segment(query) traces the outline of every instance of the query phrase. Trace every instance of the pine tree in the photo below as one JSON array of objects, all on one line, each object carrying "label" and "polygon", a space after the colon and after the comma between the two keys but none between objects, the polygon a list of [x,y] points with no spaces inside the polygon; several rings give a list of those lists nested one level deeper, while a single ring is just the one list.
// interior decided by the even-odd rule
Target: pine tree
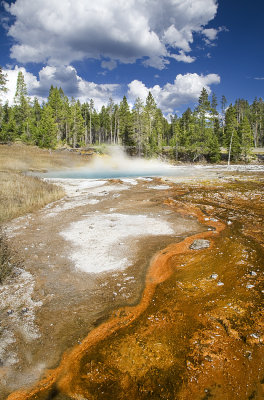
[{"label": "pine tree", "polygon": [[152,140],[153,140],[153,149],[157,155],[162,153],[163,143],[164,120],[164,118],[162,112],[159,108],[156,108],[154,119]]},{"label": "pine tree", "polygon": [[110,136],[110,144],[114,143],[113,142],[113,123],[114,107],[114,103],[112,98],[110,96],[107,107],[107,111],[109,116],[109,120]]},{"label": "pine tree", "polygon": [[66,136],[65,127],[65,119],[66,121],[67,117],[65,114],[65,101],[67,101],[67,99],[62,89],[60,88],[55,87],[51,86],[49,93],[48,99],[48,103],[52,110],[52,115],[57,126],[57,142],[61,142],[65,137]]},{"label": "pine tree", "polygon": [[119,109],[119,135],[124,146],[134,146],[133,135],[132,118],[127,100],[126,96],[124,96],[120,104]]},{"label": "pine tree", "polygon": [[[3,93],[7,92],[7,86],[6,88],[7,79],[6,74],[4,74],[1,65],[0,68],[0,96],[2,92]],[[1,101],[1,96],[0,99]]]},{"label": "pine tree", "polygon": [[143,127],[143,119],[144,105],[142,100],[138,97],[135,102],[132,112],[133,128],[133,134],[134,142],[136,143],[137,153],[140,157],[146,145],[146,138],[144,134]]},{"label": "pine tree", "polygon": [[151,92],[149,92],[147,98],[146,97],[146,102],[144,110],[144,121],[145,119],[144,127],[144,131],[147,138],[146,152],[148,156],[151,156],[155,153],[156,149],[156,142],[153,131],[154,121],[157,107],[153,96]]},{"label": "pine tree", "polygon": [[251,152],[251,148],[253,145],[253,136],[252,134],[250,125],[247,117],[245,116],[239,126],[238,131],[241,143],[241,154],[245,163],[248,161],[248,158]]},{"label": "pine tree", "polygon": [[19,71],[18,74],[16,87],[16,91],[14,99],[15,107],[15,118],[17,126],[17,131],[19,136],[25,141],[30,141],[31,137],[29,128],[30,104],[29,99],[27,96],[27,89],[26,85],[22,71]]},{"label": "pine tree", "polygon": [[4,103],[6,104],[2,107],[2,117],[0,133],[0,141],[6,142],[10,142],[14,141],[17,135],[17,126],[15,118],[14,108],[8,106],[8,103]]},{"label": "pine tree", "polygon": [[240,154],[241,150],[239,137],[237,131],[237,125],[236,112],[235,108],[231,104],[227,110],[226,112],[225,119],[224,141],[224,144],[228,152],[228,166],[230,163],[231,158],[235,160],[237,160]]},{"label": "pine tree", "polygon": [[179,150],[181,142],[181,136],[180,121],[176,114],[172,117],[171,118],[172,136],[170,143],[174,149],[175,159],[177,161],[178,161],[179,155]]},{"label": "pine tree", "polygon": [[85,144],[85,122],[82,115],[80,102],[75,100],[76,99],[72,98],[71,105],[70,109],[71,109],[70,131],[69,135],[71,139],[71,145],[75,148]]},{"label": "pine tree", "polygon": [[48,104],[44,106],[38,128],[36,131],[35,140],[36,145],[40,147],[49,148],[55,148],[57,143],[57,126],[54,119],[53,114],[53,110],[50,105],[49,106]]},{"label": "pine tree", "polygon": [[227,100],[225,96],[223,95],[222,94],[221,103],[221,127],[222,127],[220,139],[220,144],[223,145],[224,137],[224,128],[225,118],[226,108]]},{"label": "pine tree", "polygon": [[191,147],[194,154],[193,161],[197,159],[202,159],[202,157],[210,158],[208,159],[216,162],[219,157],[220,152],[218,140],[215,135],[214,126],[214,122],[217,117],[217,113],[216,108],[217,104],[216,97],[214,97],[213,106],[211,106],[206,89],[204,87],[198,100],[198,105],[195,111],[196,122]]}]

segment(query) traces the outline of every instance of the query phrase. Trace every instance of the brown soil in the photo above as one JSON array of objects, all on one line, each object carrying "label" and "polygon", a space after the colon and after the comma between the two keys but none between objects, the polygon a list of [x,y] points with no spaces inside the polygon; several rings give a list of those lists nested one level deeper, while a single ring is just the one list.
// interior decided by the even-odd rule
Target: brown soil
[{"label": "brown soil", "polygon": [[[263,266],[263,236],[260,228],[263,224],[263,184],[250,178],[246,182],[229,178],[225,182],[210,184],[196,182],[187,184],[173,185],[168,192],[154,194],[149,207],[160,211],[163,207],[173,210],[175,214],[188,216],[189,223],[194,216],[204,227],[203,232],[192,234],[176,243],[167,243],[162,240],[163,249],[154,256],[147,271],[144,288],[139,303],[134,305],[141,291],[131,290],[130,306],[113,305],[102,313],[107,319],[94,329],[88,324],[88,334],[80,344],[65,352],[58,367],[52,370],[32,388],[11,393],[8,400],[41,399],[178,399],[264,399],[264,351],[263,347],[264,333],[262,296],[264,291]],[[190,250],[190,245],[198,238],[210,240],[210,248],[198,250]],[[144,194],[137,188],[136,193],[139,198],[138,207],[143,206]],[[146,239],[138,253],[139,258],[143,257],[148,240]],[[137,284],[142,281],[147,265],[141,270]],[[53,244],[57,250],[60,242]],[[152,254],[155,247],[158,243],[153,243]],[[128,200],[124,193],[124,203]],[[152,256],[148,252],[147,261]],[[78,280],[84,279],[81,273]],[[83,293],[88,289],[83,286]]]}]

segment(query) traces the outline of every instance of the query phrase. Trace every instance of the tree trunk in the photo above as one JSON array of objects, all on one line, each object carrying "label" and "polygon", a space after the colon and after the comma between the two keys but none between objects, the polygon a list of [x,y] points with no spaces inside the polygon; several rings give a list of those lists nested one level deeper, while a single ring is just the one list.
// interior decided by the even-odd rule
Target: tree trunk
[{"label": "tree trunk", "polygon": [[90,124],[90,144],[92,144],[92,123],[91,125],[92,120],[91,117],[92,119],[91,111],[90,113],[90,122],[89,120]]},{"label": "tree trunk", "polygon": [[231,151],[232,147],[233,133],[232,131],[232,133],[229,147],[228,160],[228,167],[230,165]]}]

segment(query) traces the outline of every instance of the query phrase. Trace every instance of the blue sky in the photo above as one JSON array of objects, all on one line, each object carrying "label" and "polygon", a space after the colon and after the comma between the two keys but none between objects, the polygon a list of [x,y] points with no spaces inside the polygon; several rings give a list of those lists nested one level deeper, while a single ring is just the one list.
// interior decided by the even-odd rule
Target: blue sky
[{"label": "blue sky", "polygon": [[221,96],[225,95],[229,104],[239,98],[244,98],[251,102],[257,97],[263,97],[264,81],[264,53],[263,48],[264,26],[263,22],[264,4],[263,0],[218,0],[129,0],[98,0],[94,2],[87,0],[17,0],[2,2],[1,9],[0,47],[1,51],[0,64],[7,75],[9,91],[4,99],[11,103],[14,95],[17,73],[22,70],[27,84],[29,95],[45,99],[51,84],[62,87],[66,95],[78,98],[83,102],[93,98],[98,108],[107,103],[110,96],[117,102],[126,94],[131,105],[137,96],[145,100],[148,90],[152,92],[158,105],[164,113],[181,113],[189,106],[194,106],[203,86],[210,92],[215,92],[220,102]]}]

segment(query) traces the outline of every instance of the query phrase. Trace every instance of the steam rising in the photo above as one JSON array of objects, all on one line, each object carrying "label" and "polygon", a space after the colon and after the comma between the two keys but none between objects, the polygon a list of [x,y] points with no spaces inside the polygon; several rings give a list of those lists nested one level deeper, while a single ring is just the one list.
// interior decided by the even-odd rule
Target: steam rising
[{"label": "steam rising", "polygon": [[229,171],[263,171],[263,166],[259,165],[234,165],[230,166],[224,165],[201,165],[197,164],[187,165],[179,165],[175,166],[157,159],[153,159],[149,160],[137,157],[128,157],[120,146],[109,146],[106,150],[106,154],[102,155],[94,155],[93,159],[84,167],[80,168],[70,169],[62,171],[55,171],[45,174],[45,177],[52,178],[96,179],[118,178],[141,177],[153,177],[157,176],[176,177],[189,177],[202,176],[206,178],[210,175],[222,171],[222,172]]},{"label": "steam rising", "polygon": [[130,177],[153,176],[170,176],[175,175],[176,169],[179,167],[174,167],[164,162],[157,160],[147,160],[142,158],[134,157],[132,158],[126,155],[124,151],[118,146],[108,147],[106,155],[95,155],[90,163],[85,167],[68,170],[70,171],[54,172],[49,173],[45,176],[51,177],[66,178],[76,178],[80,179],[85,178],[89,179],[93,178],[97,179],[100,178],[121,178]]}]

